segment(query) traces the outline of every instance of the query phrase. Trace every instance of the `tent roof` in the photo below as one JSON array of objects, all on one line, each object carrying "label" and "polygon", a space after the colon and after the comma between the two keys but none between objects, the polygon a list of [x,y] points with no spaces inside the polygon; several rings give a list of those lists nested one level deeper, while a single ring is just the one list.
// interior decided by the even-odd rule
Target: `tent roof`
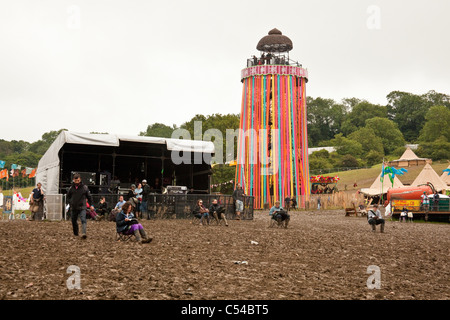
[{"label": "tent roof", "polygon": [[375,179],[370,188],[362,188],[361,191],[363,193],[371,196],[385,194],[383,193],[387,193],[388,190],[392,188],[397,188],[404,187],[403,183],[397,178],[397,176],[394,177],[394,182],[393,186],[388,176],[386,175],[384,176],[383,185],[381,182],[381,171],[380,173],[376,179]]},{"label": "tent roof", "polygon": [[417,186],[421,184],[425,184],[428,182],[432,183],[435,188],[437,191],[441,191],[449,188],[446,183],[442,180],[432,167],[428,164],[426,164],[422,170],[411,185],[412,186]]},{"label": "tent roof", "polygon": [[395,161],[410,160],[429,160],[425,158],[420,158],[412,151],[410,147],[407,147],[405,151],[401,157],[397,160],[393,160]]},{"label": "tent roof", "polygon": [[110,134],[99,134],[79,133],[67,131],[62,131],[55,140],[43,156],[39,162],[37,173],[43,170],[59,165],[59,159],[58,155],[59,151],[65,143],[105,146],[111,146],[115,147],[119,146],[121,141],[157,144],[166,144],[168,150],[175,151],[186,151],[208,153],[214,153],[214,142],[207,142],[196,140],[173,139],[156,137],[140,136],[134,136]]},{"label": "tent roof", "polygon": [[[443,172],[443,173],[440,177],[442,181],[448,185],[450,185],[450,175],[448,174],[446,173],[448,172]],[[449,165],[447,169],[450,169],[450,165]]]}]

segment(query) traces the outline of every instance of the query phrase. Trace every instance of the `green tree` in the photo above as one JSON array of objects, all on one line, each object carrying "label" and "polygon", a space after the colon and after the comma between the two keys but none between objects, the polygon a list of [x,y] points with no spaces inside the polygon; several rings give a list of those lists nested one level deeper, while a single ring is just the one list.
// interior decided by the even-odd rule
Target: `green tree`
[{"label": "green tree", "polygon": [[344,104],[337,104],[333,99],[324,99],[319,97],[315,99],[311,97],[307,97],[307,110],[308,142],[311,147],[319,145],[319,142],[332,139],[336,134],[340,132],[341,125],[346,113]]},{"label": "green tree", "polygon": [[444,136],[440,136],[439,138],[434,141],[430,142],[424,142],[420,144],[416,152],[419,157],[430,158],[433,160],[446,160],[450,159],[450,143]]},{"label": "green tree", "polygon": [[312,153],[309,157],[309,164],[310,170],[315,170],[332,168],[333,167],[330,161],[329,160],[329,152],[326,150],[320,150]]},{"label": "green tree", "polygon": [[363,101],[354,106],[351,112],[348,113],[345,119],[342,124],[341,131],[347,136],[351,133],[365,126],[366,120],[376,117],[387,118],[387,108],[384,106],[373,104],[366,101]]},{"label": "green tree", "polygon": [[138,133],[141,136],[162,137],[163,138],[171,138],[173,131],[178,128],[177,127],[174,123],[171,127],[161,123],[155,123],[151,125],[148,125],[146,131]]},{"label": "green tree", "polygon": [[436,140],[441,136],[445,137],[450,142],[450,109],[444,106],[434,106],[430,108],[425,117],[426,122],[420,133],[419,141],[424,142],[431,142]]},{"label": "green tree", "polygon": [[398,124],[399,129],[403,134],[405,139],[409,142],[416,142],[419,136],[420,131],[423,127],[425,123],[425,116],[428,110],[434,103],[431,99],[436,98],[436,95],[431,94],[428,96],[421,96],[410,93],[398,91],[393,91],[387,95],[388,103],[388,110],[389,118]]},{"label": "green tree", "polygon": [[343,155],[350,154],[356,157],[358,157],[362,155],[363,149],[362,145],[360,142],[344,137],[342,133],[340,133],[335,136],[335,138],[329,141],[329,145],[330,145],[336,148],[336,152],[340,155]]},{"label": "green tree", "polygon": [[14,153],[7,156],[6,155],[5,160],[9,167],[12,164],[17,164],[22,166],[31,167],[37,167],[39,161],[41,157],[41,155],[34,153],[30,151],[26,151],[22,153]]},{"label": "green tree", "polygon": [[382,140],[379,136],[378,137],[372,128],[363,127],[354,132],[349,135],[349,139],[357,142],[361,144],[363,153],[361,154],[364,159],[370,151],[373,150],[378,152],[384,155],[384,150]]},{"label": "green tree", "polygon": [[50,131],[43,134],[41,139],[30,144],[28,150],[32,152],[37,154],[42,155],[47,151],[50,146],[55,140],[59,134],[63,131],[67,131],[67,129],[61,129],[57,131]]},{"label": "green tree", "polygon": [[[236,159],[237,155],[237,129],[239,129],[240,123],[240,114],[228,114],[224,115],[220,114],[214,114],[206,116],[197,114],[189,121],[184,123],[179,127],[182,129],[186,129],[190,134],[192,139],[198,139],[211,141],[215,143],[216,151],[222,149],[223,153],[223,161],[232,160]],[[229,135],[233,139],[228,143],[232,146],[227,146],[227,130],[230,130],[230,133],[234,133],[236,135]],[[201,125],[201,132],[195,132],[195,123],[197,120]],[[220,137],[222,140],[222,146],[218,145]],[[228,154],[227,151],[227,147],[230,147]],[[213,135],[217,133],[218,137]],[[218,130],[218,132],[214,131]]]},{"label": "green tree", "polygon": [[366,127],[372,129],[376,135],[381,138],[384,150],[384,154],[391,154],[395,149],[399,147],[403,147],[406,143],[401,132],[398,128],[397,124],[391,120],[386,118],[374,117],[376,118],[366,119]]},{"label": "green tree", "polygon": [[381,163],[383,159],[383,154],[377,151],[373,150],[369,151],[365,158],[367,161],[367,165],[372,166],[376,164]]},{"label": "green tree", "polygon": [[225,165],[219,165],[213,166],[212,171],[212,181],[211,179],[213,185],[218,184],[219,186],[212,189],[212,191],[217,192],[224,194],[230,194],[233,192],[234,184],[227,183],[230,181],[234,181],[235,177],[236,167],[231,166]]},{"label": "green tree", "polygon": [[348,167],[350,168],[359,167],[359,165],[358,161],[355,157],[350,154],[347,154],[342,157],[342,167]]}]

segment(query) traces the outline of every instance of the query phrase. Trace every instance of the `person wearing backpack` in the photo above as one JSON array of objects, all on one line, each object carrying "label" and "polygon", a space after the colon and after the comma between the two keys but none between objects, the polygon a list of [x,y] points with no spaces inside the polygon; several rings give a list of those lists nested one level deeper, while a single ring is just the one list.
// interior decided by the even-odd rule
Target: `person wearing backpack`
[{"label": "person wearing backpack", "polygon": [[383,233],[384,233],[385,220],[383,219],[382,218],[381,213],[378,208],[378,205],[374,203],[373,208],[368,211],[368,222],[372,227],[372,231],[375,232],[376,232],[376,225],[380,224],[380,232]]}]

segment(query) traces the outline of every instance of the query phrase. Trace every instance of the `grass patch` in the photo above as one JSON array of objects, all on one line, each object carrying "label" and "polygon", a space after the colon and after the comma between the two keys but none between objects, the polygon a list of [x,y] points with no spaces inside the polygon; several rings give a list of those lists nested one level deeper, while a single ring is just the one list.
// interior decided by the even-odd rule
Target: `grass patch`
[{"label": "grass patch", "polygon": [[[381,172],[381,166],[383,165],[379,164],[367,169],[358,169],[347,171],[334,172],[326,175],[329,176],[339,176],[340,179],[337,186],[340,191],[358,190],[361,188],[369,188]],[[415,166],[406,168],[409,171],[402,176],[397,176],[402,183],[406,185],[412,184],[417,176],[419,175],[422,170],[424,166]],[[449,164],[447,161],[442,161],[430,164],[439,176],[442,174],[443,170],[447,168]],[[357,187],[352,187],[356,181]]]}]

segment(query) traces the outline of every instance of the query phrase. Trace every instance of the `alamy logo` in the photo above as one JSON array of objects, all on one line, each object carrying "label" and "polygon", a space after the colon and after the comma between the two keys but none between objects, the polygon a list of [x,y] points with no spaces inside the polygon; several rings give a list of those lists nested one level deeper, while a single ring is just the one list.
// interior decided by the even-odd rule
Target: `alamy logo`
[{"label": "alamy logo", "polygon": [[374,265],[370,265],[369,267],[368,265],[367,272],[365,273],[371,274],[367,280],[367,288],[370,289],[380,289],[381,287],[381,271],[379,267]]},{"label": "alamy logo", "polygon": [[79,267],[74,265],[72,265],[68,267],[66,271],[68,274],[72,274],[66,281],[66,285],[69,290],[76,289],[81,289],[81,272]]}]

